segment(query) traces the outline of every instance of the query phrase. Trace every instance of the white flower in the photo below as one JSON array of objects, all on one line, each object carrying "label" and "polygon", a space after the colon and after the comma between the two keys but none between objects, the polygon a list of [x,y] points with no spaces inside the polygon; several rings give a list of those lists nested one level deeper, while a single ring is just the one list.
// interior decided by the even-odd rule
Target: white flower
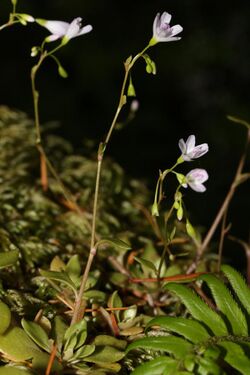
[{"label": "white flower", "polygon": [[187,140],[186,142],[182,139],[179,140],[179,147],[182,153],[182,158],[186,161],[191,161],[200,157],[207,153],[209,149],[207,143],[205,143],[195,146],[195,137],[194,135],[190,135]]},{"label": "white flower", "polygon": [[187,189],[188,185],[195,191],[198,192],[202,192],[206,191],[206,188],[203,184],[204,182],[208,180],[209,177],[207,172],[205,169],[201,169],[197,168],[190,171],[185,177],[185,182],[182,183],[182,186]]},{"label": "white flower", "polygon": [[179,34],[184,29],[179,25],[175,25],[171,27],[170,26],[170,22],[172,17],[169,13],[165,12],[163,12],[161,16],[158,12],[154,20],[153,27],[153,36],[150,42],[151,45],[155,44],[159,42],[165,42],[176,41],[181,39],[181,37],[176,37],[175,35]]},{"label": "white flower", "polygon": [[63,42],[66,43],[71,39],[87,33],[91,31],[92,30],[92,26],[91,25],[87,25],[83,27],[81,27],[81,23],[82,19],[81,17],[77,17],[70,23],[69,23],[62,21],[45,20],[41,19],[36,19],[36,22],[40,24],[42,26],[48,29],[51,33],[52,34],[48,37],[46,39],[47,42],[51,42],[56,40],[60,38],[63,38]]}]

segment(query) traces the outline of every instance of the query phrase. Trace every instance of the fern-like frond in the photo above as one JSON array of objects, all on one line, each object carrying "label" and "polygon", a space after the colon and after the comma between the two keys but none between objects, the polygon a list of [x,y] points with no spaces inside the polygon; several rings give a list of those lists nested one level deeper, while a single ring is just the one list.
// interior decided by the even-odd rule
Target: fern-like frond
[{"label": "fern-like frond", "polygon": [[239,300],[242,304],[250,316],[250,290],[243,278],[242,275],[230,266],[228,265],[223,265],[221,268],[223,272],[226,276]]},{"label": "fern-like frond", "polygon": [[[136,349],[150,350],[159,353],[166,352],[165,356],[160,356],[142,364],[133,371],[132,375],[171,375],[190,374],[205,375],[231,375],[235,368],[240,374],[250,375],[250,339],[247,324],[249,317],[240,307],[238,300],[249,314],[250,307],[250,291],[239,273],[227,265],[222,268],[232,287],[236,298],[235,300],[222,280],[213,275],[203,275],[199,278],[204,281],[210,289],[218,311],[213,310],[192,290],[186,286],[174,283],[167,284],[166,289],[177,295],[191,314],[191,318],[160,316],[153,319],[146,325],[146,332],[155,328],[154,334],[131,343],[127,348],[127,352]],[[162,336],[164,329],[170,336]]]},{"label": "fern-like frond", "polygon": [[236,335],[247,335],[248,329],[246,319],[242,311],[231,295],[229,291],[222,281],[215,276],[210,274],[200,276],[200,279],[205,281],[210,289],[212,293],[214,299],[219,310],[223,313],[226,320],[230,323],[231,327],[232,333]]},{"label": "fern-like frond", "polygon": [[193,291],[187,287],[183,285],[175,283],[170,283],[166,285],[167,290],[174,292],[182,301],[186,307],[193,317],[207,326],[215,335],[222,336],[227,335],[228,333],[226,325],[222,318],[214,311]]}]

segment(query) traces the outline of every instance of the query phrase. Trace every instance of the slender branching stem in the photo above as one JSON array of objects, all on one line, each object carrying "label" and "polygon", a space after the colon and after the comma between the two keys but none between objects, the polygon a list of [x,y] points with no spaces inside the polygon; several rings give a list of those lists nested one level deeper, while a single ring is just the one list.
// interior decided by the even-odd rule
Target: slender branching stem
[{"label": "slender branching stem", "polygon": [[215,218],[210,228],[205,237],[198,250],[196,259],[194,263],[188,269],[187,273],[191,273],[195,270],[197,265],[202,257],[214,234],[219,224],[228,208],[236,190],[239,184],[240,177],[242,173],[244,166],[247,153],[248,147],[250,140],[250,129],[248,133],[244,151],[241,157],[236,171],[235,176],[228,192]]},{"label": "slender branching stem", "polygon": [[44,190],[47,190],[47,166],[53,176],[56,180],[60,187],[63,195],[68,202],[70,202],[72,206],[80,215],[81,211],[76,202],[64,185],[59,176],[57,172],[48,158],[42,144],[40,124],[39,107],[39,93],[36,87],[36,80],[37,74],[42,64],[47,57],[52,57],[53,59],[53,54],[63,46],[63,44],[60,44],[49,52],[44,49],[45,41],[41,47],[40,57],[36,65],[33,66],[31,70],[31,81],[33,101],[34,112],[36,135],[36,145],[40,155],[41,173],[41,180]]},{"label": "slender branching stem", "polygon": [[123,107],[126,103],[126,98],[125,91],[130,71],[135,63],[144,53],[150,46],[148,45],[138,54],[133,58],[128,58],[124,65],[125,71],[119,99],[118,106],[107,134],[105,138],[104,142],[100,143],[99,149],[97,155],[97,167],[95,189],[93,209],[92,225],[90,245],[90,250],[88,258],[82,278],[80,287],[78,295],[75,304],[72,317],[71,324],[75,323],[82,319],[84,313],[81,308],[83,296],[86,285],[87,279],[97,250],[95,246],[96,230],[96,223],[98,207],[98,203],[100,182],[103,158],[112,134],[114,129],[117,122],[118,117]]}]

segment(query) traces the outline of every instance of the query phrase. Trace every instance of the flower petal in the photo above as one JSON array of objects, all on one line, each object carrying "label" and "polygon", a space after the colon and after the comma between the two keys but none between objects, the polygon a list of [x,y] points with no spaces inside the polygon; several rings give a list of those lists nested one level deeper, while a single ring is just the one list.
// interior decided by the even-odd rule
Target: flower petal
[{"label": "flower petal", "polygon": [[191,183],[190,181],[189,185],[192,189],[193,190],[197,192],[204,192],[206,191],[206,187],[202,184],[200,183],[201,184]]},{"label": "flower petal", "polygon": [[93,29],[92,25],[87,25],[83,27],[78,34],[79,35],[81,35],[91,32]]},{"label": "flower petal", "polygon": [[186,153],[186,144],[184,140],[185,139],[180,139],[178,143],[178,145],[182,153]]},{"label": "flower petal", "polygon": [[172,15],[167,12],[163,12],[163,13],[161,17],[161,23],[163,23],[170,24],[170,23],[172,16]]},{"label": "flower petal", "polygon": [[62,21],[46,21],[43,23],[38,22],[38,20],[36,21],[46,28],[53,34],[60,36],[58,37],[64,36],[67,31],[69,27],[69,23]]},{"label": "flower petal", "polygon": [[175,26],[171,27],[171,36],[174,36],[178,34],[183,31],[183,27],[182,26],[178,24],[179,25],[173,25]]},{"label": "flower petal", "polygon": [[160,13],[157,13],[154,20],[153,25],[153,33],[154,37],[156,35],[156,31],[159,25],[160,15]]},{"label": "flower petal", "polygon": [[71,22],[65,35],[66,38],[70,40],[71,39],[77,36],[78,36],[79,30],[80,32],[82,18],[81,17],[77,17]]},{"label": "flower petal", "polygon": [[192,153],[192,158],[198,158],[202,156],[206,153],[208,152],[209,148],[207,143],[203,143],[203,144],[197,146],[193,148]]},{"label": "flower petal", "polygon": [[192,152],[193,149],[195,145],[195,137],[194,135],[190,135],[187,140],[186,143],[186,152],[188,153]]}]

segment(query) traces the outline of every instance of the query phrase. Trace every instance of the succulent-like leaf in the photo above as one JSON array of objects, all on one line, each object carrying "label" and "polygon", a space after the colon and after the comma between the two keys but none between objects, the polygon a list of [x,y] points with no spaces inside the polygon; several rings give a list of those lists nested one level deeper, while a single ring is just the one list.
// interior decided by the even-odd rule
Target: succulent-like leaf
[{"label": "succulent-like leaf", "polygon": [[3,334],[8,328],[10,324],[11,320],[11,313],[9,308],[4,302],[0,301],[0,334]]},{"label": "succulent-like leaf", "polygon": [[128,345],[126,351],[127,353],[133,349],[148,349],[159,350],[167,352],[173,354],[177,358],[182,358],[192,349],[192,345],[182,338],[171,336],[165,336],[163,337],[148,337],[137,340]]},{"label": "succulent-like leaf", "polygon": [[125,340],[121,340],[116,338],[112,336],[106,335],[100,335],[96,336],[93,342],[96,346],[111,346],[120,350],[124,350],[127,344],[127,343]]},{"label": "succulent-like leaf", "polygon": [[165,286],[168,290],[173,292],[180,298],[194,318],[206,325],[215,335],[222,336],[228,334],[226,326],[222,318],[215,312],[191,290],[187,287],[180,284],[170,283]]},{"label": "succulent-like leaf", "polygon": [[131,246],[125,242],[117,238],[104,238],[97,242],[96,246],[110,245],[112,247],[116,249],[123,250],[127,250],[131,249]]},{"label": "succulent-like leaf", "polygon": [[142,258],[134,257],[135,260],[142,265],[147,268],[151,270],[157,275],[157,270],[153,262],[150,261],[146,259]]},{"label": "succulent-like leaf", "polygon": [[30,338],[40,347],[49,353],[50,353],[51,349],[51,342],[50,342],[47,334],[43,328],[38,324],[35,322],[28,321],[23,318],[21,322],[23,328]]},{"label": "succulent-like leaf", "polygon": [[87,337],[87,324],[86,322],[83,318],[81,321],[70,326],[66,331],[64,337],[64,349],[65,351],[70,348],[73,350],[78,348],[83,345]]},{"label": "succulent-like leaf", "polygon": [[0,366],[0,375],[34,375],[34,373],[30,370],[24,367],[8,366]]},{"label": "succulent-like leaf", "polygon": [[12,251],[1,253],[0,254],[0,269],[5,267],[14,265],[17,261],[19,256],[19,251],[17,250],[12,250]]},{"label": "succulent-like leaf", "polygon": [[34,357],[40,350],[38,346],[33,342],[23,329],[18,327],[14,327],[6,331],[5,335],[0,335],[0,352],[3,353],[4,357],[8,358],[14,362],[23,362],[29,359]]},{"label": "succulent-like leaf", "polygon": [[75,284],[71,279],[66,272],[58,272],[52,271],[40,270],[40,274],[44,277],[48,279],[54,280],[59,282],[65,284],[72,289],[76,296],[77,292],[76,286]]},{"label": "succulent-like leaf", "polygon": [[124,352],[110,346],[98,346],[93,354],[87,357],[85,357],[85,361],[95,363],[105,362],[112,363],[117,362],[123,358],[125,354]]},{"label": "succulent-like leaf", "polygon": [[52,327],[52,336],[54,339],[57,345],[58,350],[60,353],[62,348],[63,342],[63,338],[64,340],[65,333],[68,327],[60,316],[56,316],[54,319]]},{"label": "succulent-like leaf", "polygon": [[76,254],[71,257],[66,266],[65,270],[72,280],[74,281],[74,279],[79,277],[81,273],[81,267],[79,259],[79,256]]},{"label": "succulent-like leaf", "polygon": [[238,298],[250,316],[250,289],[247,285],[240,273],[238,272],[230,266],[228,265],[222,265],[221,269],[228,279],[232,287]]},{"label": "succulent-like leaf", "polygon": [[153,319],[147,324],[146,329],[155,325],[156,325],[183,336],[188,340],[194,343],[201,342],[207,340],[210,336],[202,324],[194,320],[179,317],[160,316]]},{"label": "succulent-like leaf", "polygon": [[77,349],[74,354],[70,359],[70,361],[80,360],[85,359],[83,358],[90,356],[93,352],[94,354],[95,349],[95,345],[91,344],[89,345],[84,345]]},{"label": "succulent-like leaf", "polygon": [[232,297],[229,291],[226,287],[221,280],[219,280],[216,276],[209,274],[200,276],[200,279],[205,281],[211,290],[214,300],[215,298],[216,305],[219,309],[224,315],[231,325],[232,331],[235,335],[248,335],[248,329],[246,319],[243,313],[236,302]]}]

